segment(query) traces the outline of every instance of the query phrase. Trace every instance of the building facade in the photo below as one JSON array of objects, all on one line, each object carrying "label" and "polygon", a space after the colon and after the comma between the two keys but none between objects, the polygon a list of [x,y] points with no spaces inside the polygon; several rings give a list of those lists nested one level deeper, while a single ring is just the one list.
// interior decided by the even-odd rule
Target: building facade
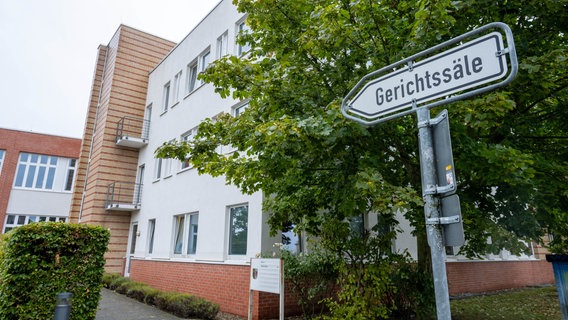
[{"label": "building facade", "polygon": [[[102,225],[111,229],[111,241],[107,255],[106,271],[120,273],[160,289],[192,293],[220,304],[222,311],[243,316],[247,315],[249,295],[250,259],[261,253],[273,250],[273,244],[281,242],[281,234],[271,238],[262,208],[263,194],[259,192],[249,195],[242,194],[236,187],[226,184],[224,178],[198,174],[189,163],[170,159],[156,159],[153,152],[165,141],[191,141],[200,122],[224,112],[236,116],[246,108],[246,101],[219,98],[210,84],[203,83],[196,77],[211,62],[225,55],[245,55],[249,47],[236,44],[236,34],[246,29],[246,15],[238,12],[230,0],[222,0],[178,45],[125,26],[120,26],[108,45],[100,46],[78,169],[79,174],[74,191],[70,221]],[[503,272],[502,266],[481,262],[482,267],[457,256],[448,256],[448,274],[451,294],[502,289],[531,284],[552,283],[552,273],[547,263],[532,256],[512,257],[504,256],[491,257],[492,262],[507,260],[509,272]],[[253,313],[257,318],[276,317],[278,300],[273,294],[255,292],[254,296]],[[392,246],[396,250],[407,250],[416,258],[416,241],[410,234],[410,224],[403,220],[401,226],[405,231]],[[475,274],[476,268],[485,274],[474,287],[464,280],[463,274]],[[287,295],[286,312],[297,312],[293,299]],[[377,216],[370,215],[363,221],[366,226],[372,226]],[[234,150],[225,146],[217,151],[227,155]],[[516,272],[531,273],[521,282]],[[290,234],[299,248],[303,247],[301,239]]]},{"label": "building facade", "polygon": [[64,222],[68,220],[69,210],[77,167],[77,163],[81,141],[80,139],[6,129],[0,128],[0,218],[2,234],[16,227],[30,223],[44,221]]}]

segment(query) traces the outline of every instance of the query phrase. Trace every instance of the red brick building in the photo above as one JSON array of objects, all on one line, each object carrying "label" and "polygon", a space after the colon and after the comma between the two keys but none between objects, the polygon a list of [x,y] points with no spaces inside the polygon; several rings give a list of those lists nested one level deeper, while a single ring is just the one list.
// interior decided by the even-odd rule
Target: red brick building
[{"label": "red brick building", "polygon": [[67,221],[72,192],[81,143],[80,139],[65,137],[0,128],[0,220],[2,233],[20,225],[40,221]]}]

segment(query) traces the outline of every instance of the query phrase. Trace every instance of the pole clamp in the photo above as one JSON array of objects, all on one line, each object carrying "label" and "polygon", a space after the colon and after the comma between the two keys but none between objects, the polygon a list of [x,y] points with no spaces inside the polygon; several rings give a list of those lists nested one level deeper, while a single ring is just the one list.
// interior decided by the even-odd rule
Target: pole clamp
[{"label": "pole clamp", "polygon": [[452,216],[446,217],[426,218],[426,225],[444,225],[457,223],[461,222],[461,218],[460,215],[456,215]]}]

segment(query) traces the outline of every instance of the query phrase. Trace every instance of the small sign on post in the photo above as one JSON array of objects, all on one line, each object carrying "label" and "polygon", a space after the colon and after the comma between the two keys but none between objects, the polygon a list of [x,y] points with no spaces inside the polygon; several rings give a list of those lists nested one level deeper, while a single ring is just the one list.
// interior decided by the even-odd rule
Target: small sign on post
[{"label": "small sign on post", "polygon": [[252,320],[253,290],[272,293],[279,294],[280,298],[279,319],[284,320],[284,295],[283,266],[283,260],[274,258],[251,258],[250,292],[249,293],[249,308],[248,319]]}]

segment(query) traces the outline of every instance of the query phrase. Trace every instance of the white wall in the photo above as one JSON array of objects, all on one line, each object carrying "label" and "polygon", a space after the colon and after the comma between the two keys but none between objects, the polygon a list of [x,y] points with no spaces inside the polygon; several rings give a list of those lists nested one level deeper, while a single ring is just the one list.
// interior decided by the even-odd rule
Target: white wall
[{"label": "white wall", "polygon": [[[149,145],[140,151],[139,165],[145,164],[141,211],[132,215],[132,223],[137,222],[140,235],[137,240],[135,256],[139,258],[197,261],[225,261],[239,263],[247,262],[250,258],[261,252],[261,238],[263,233],[262,212],[262,194],[244,195],[235,187],[226,185],[224,178],[213,178],[207,175],[199,176],[194,168],[180,171],[180,162],[172,159],[172,176],[154,180],[155,165],[154,152],[163,142],[175,139],[179,140],[182,134],[195,127],[207,117],[212,117],[222,111],[230,113],[233,106],[239,102],[229,99],[222,100],[213,90],[212,85],[204,85],[188,95],[186,90],[187,66],[209,46],[212,62],[216,57],[216,43],[219,36],[227,31],[228,35],[229,53],[234,54],[235,33],[236,23],[244,16],[237,12],[229,0],[220,3],[150,74],[146,105],[152,105]],[[173,255],[174,216],[179,214],[199,212],[199,228],[196,254],[188,257],[177,257]],[[245,203],[249,205],[247,252],[246,256],[228,257],[228,207]],[[168,112],[162,113],[163,87],[169,80],[173,94],[174,77],[180,71],[182,72],[179,103],[169,107]],[[148,233],[148,219],[156,219],[155,239],[152,255],[147,255]]]}]

